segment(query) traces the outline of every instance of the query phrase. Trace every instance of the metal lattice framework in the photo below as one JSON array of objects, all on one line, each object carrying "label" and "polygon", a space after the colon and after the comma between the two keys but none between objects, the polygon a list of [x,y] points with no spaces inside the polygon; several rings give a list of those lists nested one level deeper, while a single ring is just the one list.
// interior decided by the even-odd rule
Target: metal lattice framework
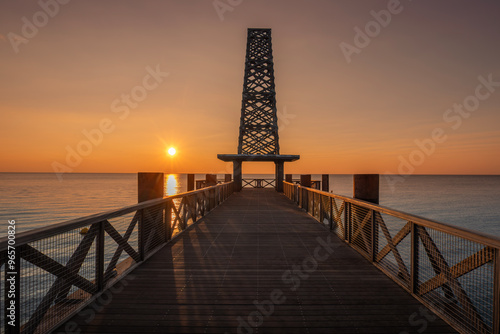
[{"label": "metal lattice framework", "polygon": [[279,155],[279,144],[277,114],[273,57],[272,52],[271,29],[248,29],[243,95],[239,137],[238,154],[263,155]]}]

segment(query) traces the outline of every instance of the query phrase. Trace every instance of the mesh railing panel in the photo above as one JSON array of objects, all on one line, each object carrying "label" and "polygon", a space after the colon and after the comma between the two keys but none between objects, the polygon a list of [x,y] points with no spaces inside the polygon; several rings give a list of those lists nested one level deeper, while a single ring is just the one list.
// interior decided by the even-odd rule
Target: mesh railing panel
[{"label": "mesh railing panel", "polygon": [[242,179],[242,187],[245,188],[274,188],[275,186],[275,179]]},{"label": "mesh railing panel", "polygon": [[165,205],[162,204],[142,210],[142,225],[143,231],[141,232],[144,239],[144,248],[145,256],[149,255],[150,252],[155,249],[160,245],[167,241],[166,237],[164,221],[164,209]]},{"label": "mesh railing panel", "polygon": [[321,210],[318,220],[326,226],[330,227],[330,223],[332,218],[331,213],[331,199],[329,196],[321,195],[320,194]]},{"label": "mesh railing panel", "polygon": [[371,248],[371,223],[372,211],[364,207],[357,205],[351,205],[351,233],[350,237],[352,243],[358,247],[360,251],[361,251],[367,255],[370,254]]},{"label": "mesh railing panel", "polygon": [[377,243],[377,250],[375,260],[380,266],[386,270],[386,273],[409,289],[410,285],[411,261],[411,243],[410,224],[405,220],[383,213],[375,212],[376,234],[374,239]]},{"label": "mesh railing panel", "polygon": [[332,198],[331,202],[332,210],[332,231],[338,236],[342,239],[345,239],[346,235],[345,234],[345,224],[346,210],[346,206],[345,202],[339,199]]},{"label": "mesh railing panel", "polygon": [[481,244],[443,232],[429,228],[419,227],[418,266],[418,294],[430,304],[443,313],[445,317],[458,324],[464,331],[482,333],[491,331],[493,324],[494,258],[494,250]]},{"label": "mesh railing panel", "polygon": [[32,242],[16,248],[21,258],[20,263],[21,267],[20,292],[19,296],[20,300],[19,316],[23,332],[37,332],[44,333],[57,324],[66,316],[72,313],[96,292],[95,279],[95,265],[96,253],[94,241],[97,236],[98,224],[94,224],[89,228],[87,233],[81,234],[82,228],[73,229],[55,236]]},{"label": "mesh railing panel", "polygon": [[[107,220],[110,226],[105,227],[104,239],[104,278],[107,286],[111,285],[129,269],[137,263],[139,259],[139,229],[141,210],[122,216]],[[111,227],[119,234],[114,234]]]},{"label": "mesh railing panel", "polygon": [[312,207],[312,214],[317,220],[321,222],[321,195],[318,193],[313,193],[312,200],[313,200]]}]

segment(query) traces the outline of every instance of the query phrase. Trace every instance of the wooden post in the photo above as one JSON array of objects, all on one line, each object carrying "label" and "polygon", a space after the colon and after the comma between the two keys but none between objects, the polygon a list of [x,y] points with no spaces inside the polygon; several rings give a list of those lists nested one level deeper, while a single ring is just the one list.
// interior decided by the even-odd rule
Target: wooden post
[{"label": "wooden post", "polygon": [[285,177],[285,181],[291,183],[293,183],[293,175],[291,174],[286,174]]},{"label": "wooden post", "polygon": [[225,178],[224,181],[227,182],[231,182],[232,180],[232,175],[230,174],[225,174]]},{"label": "wooden post", "polygon": [[195,190],[195,174],[188,174],[187,177],[187,191],[191,191]]},{"label": "wooden post", "polygon": [[234,187],[234,191],[236,192],[240,192],[242,189],[242,162],[240,161],[235,160],[234,162],[233,160],[233,171]]},{"label": "wooden post", "polygon": [[321,182],[322,187],[322,191],[329,192],[329,174],[323,174],[322,177],[322,184]]},{"label": "wooden post", "polygon": [[217,175],[215,174],[206,174],[206,181],[205,186],[208,187],[217,185]]},{"label": "wooden post", "polygon": [[311,187],[311,175],[309,174],[307,175],[301,175],[300,178],[300,185],[303,187]]},{"label": "wooden post", "polygon": [[138,173],[138,203],[157,198],[163,198],[165,193],[164,186],[164,173]]},{"label": "wooden post", "polygon": [[379,174],[355,174],[353,177],[353,198],[359,199],[377,204],[379,204]]},{"label": "wooden post", "polygon": [[283,188],[284,168],[284,162],[282,161],[275,161],[275,179],[276,181],[275,188],[277,192],[283,192]]}]

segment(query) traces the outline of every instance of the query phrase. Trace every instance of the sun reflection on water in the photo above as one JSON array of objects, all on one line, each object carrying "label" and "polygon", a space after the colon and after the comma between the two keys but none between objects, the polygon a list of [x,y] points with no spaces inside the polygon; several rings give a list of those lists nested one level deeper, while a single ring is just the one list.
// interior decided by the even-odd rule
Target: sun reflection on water
[{"label": "sun reflection on water", "polygon": [[169,174],[166,180],[166,188],[165,186],[167,196],[171,196],[177,194],[178,192],[179,187],[178,182],[178,175],[176,174]]}]

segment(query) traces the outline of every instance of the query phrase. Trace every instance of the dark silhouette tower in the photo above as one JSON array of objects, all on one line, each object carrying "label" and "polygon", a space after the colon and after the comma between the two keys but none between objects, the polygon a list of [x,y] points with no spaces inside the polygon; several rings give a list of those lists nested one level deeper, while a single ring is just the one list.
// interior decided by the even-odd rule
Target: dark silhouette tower
[{"label": "dark silhouette tower", "polygon": [[236,190],[242,190],[242,177],[241,173],[242,161],[269,161],[275,163],[276,177],[276,191],[283,192],[284,162],[298,160],[300,155],[280,155],[279,142],[273,57],[272,50],[271,29],[248,29],[244,79],[238,146],[238,154],[219,154],[218,158],[224,161],[233,161],[233,174]]},{"label": "dark silhouette tower", "polygon": [[238,154],[279,154],[279,144],[274,73],[274,67],[272,51],[271,29],[249,29],[248,32],[243,91],[240,127],[238,150]]}]

